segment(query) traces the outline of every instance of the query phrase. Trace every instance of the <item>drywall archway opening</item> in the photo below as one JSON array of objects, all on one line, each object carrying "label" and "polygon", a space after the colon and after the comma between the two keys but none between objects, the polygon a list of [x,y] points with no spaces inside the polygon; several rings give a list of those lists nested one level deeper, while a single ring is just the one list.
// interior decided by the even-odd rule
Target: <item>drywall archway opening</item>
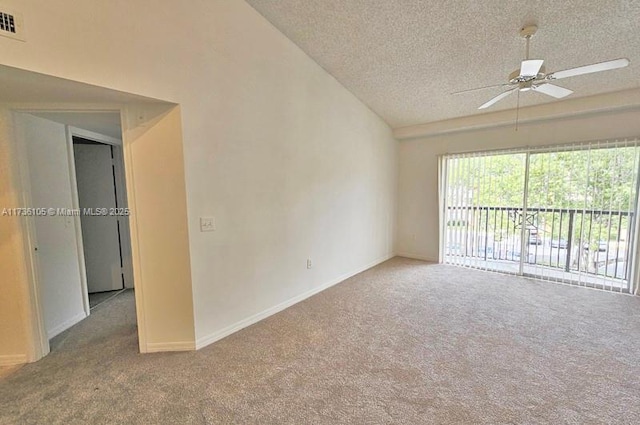
[{"label": "drywall archway opening", "polygon": [[[136,283],[136,307],[138,323],[139,348],[141,352],[192,350],[195,346],[188,230],[180,105],[8,67],[0,67],[0,129],[1,138],[0,163],[3,175],[2,206],[8,208],[29,208],[22,194],[25,190],[24,165],[20,155],[20,129],[15,127],[14,114],[26,112],[40,114],[118,114],[122,123],[122,140],[128,204],[131,210],[130,220],[133,276]],[[0,333],[0,364],[15,364],[37,360],[47,354],[49,347],[42,316],[42,303],[32,257],[33,243],[29,238],[27,217],[4,217],[1,223],[3,238],[0,244],[7,260],[0,269],[3,280],[9,283],[2,307]]]}]

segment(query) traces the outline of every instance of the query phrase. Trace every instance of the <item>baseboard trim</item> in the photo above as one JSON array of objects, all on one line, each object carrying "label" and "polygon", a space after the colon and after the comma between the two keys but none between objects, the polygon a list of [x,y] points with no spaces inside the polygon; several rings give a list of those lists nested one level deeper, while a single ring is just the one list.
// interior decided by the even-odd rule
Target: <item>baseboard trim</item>
[{"label": "baseboard trim", "polygon": [[25,354],[19,354],[15,355],[0,355],[0,366],[12,366],[19,365],[27,363],[27,355]]},{"label": "baseboard trim", "polygon": [[418,254],[406,253],[397,253],[397,256],[406,258],[419,260],[438,263],[440,259],[431,257],[423,256]]},{"label": "baseboard trim", "polygon": [[195,345],[193,341],[183,341],[179,342],[153,343],[146,343],[146,353],[168,352],[191,351],[195,350]]},{"label": "baseboard trim", "polygon": [[220,330],[204,336],[196,340],[196,350],[203,348],[232,334],[258,322],[281,311],[325,290],[353,276],[371,268],[396,256],[397,255],[392,253],[377,259],[372,262],[349,273],[344,274],[304,293],[289,299],[275,306],[253,315],[234,324]]},{"label": "baseboard trim", "polygon": [[79,313],[61,324],[48,331],[47,330],[47,334],[48,340],[58,335],[71,327],[87,317],[88,315],[84,312]]}]

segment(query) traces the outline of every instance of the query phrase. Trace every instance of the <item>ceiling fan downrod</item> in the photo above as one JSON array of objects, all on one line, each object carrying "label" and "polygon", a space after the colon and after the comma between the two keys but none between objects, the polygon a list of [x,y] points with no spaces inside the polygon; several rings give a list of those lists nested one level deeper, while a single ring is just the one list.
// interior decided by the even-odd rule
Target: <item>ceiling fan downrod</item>
[{"label": "ceiling fan downrod", "polygon": [[530,40],[533,35],[537,32],[538,28],[536,25],[531,25],[523,27],[520,31],[520,36],[526,39],[526,45],[525,60],[529,60],[530,48]]}]

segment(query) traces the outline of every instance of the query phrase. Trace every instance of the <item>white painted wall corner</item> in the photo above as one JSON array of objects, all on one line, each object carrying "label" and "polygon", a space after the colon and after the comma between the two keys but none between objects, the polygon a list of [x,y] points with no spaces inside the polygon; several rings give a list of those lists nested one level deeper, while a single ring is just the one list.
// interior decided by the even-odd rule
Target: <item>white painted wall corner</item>
[{"label": "white painted wall corner", "polygon": [[397,256],[406,258],[411,259],[419,260],[436,263],[439,263],[439,259],[437,258],[425,256],[417,254],[402,252],[398,252]]}]

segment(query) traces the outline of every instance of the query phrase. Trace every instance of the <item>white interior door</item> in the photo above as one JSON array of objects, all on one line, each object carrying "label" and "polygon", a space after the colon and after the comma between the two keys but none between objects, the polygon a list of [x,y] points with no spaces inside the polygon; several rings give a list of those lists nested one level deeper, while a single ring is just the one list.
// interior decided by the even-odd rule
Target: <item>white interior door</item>
[{"label": "white interior door", "polygon": [[88,293],[102,292],[122,289],[124,287],[120,246],[120,236],[118,226],[118,217],[113,214],[117,208],[112,151],[112,146],[91,142],[78,142],[74,141],[74,154],[79,206],[82,211],[81,218],[83,245],[87,275]]},{"label": "white interior door", "polygon": [[37,208],[48,212],[27,217],[32,224],[34,243],[33,259],[35,263],[38,284],[47,336],[51,338],[68,328],[86,316],[75,221],[75,217],[56,212],[73,208],[70,166],[70,153],[64,125],[25,114],[15,114],[15,120],[17,136],[25,155],[26,163],[22,165],[29,176],[25,186],[29,199],[27,207]]}]

